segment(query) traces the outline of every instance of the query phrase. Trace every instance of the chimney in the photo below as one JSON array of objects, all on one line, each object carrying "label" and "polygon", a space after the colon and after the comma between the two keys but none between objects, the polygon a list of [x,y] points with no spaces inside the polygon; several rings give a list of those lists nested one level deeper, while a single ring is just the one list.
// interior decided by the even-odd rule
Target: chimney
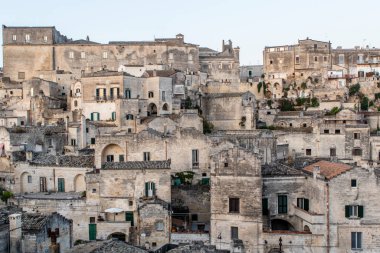
[{"label": "chimney", "polygon": [[85,148],[87,146],[86,139],[87,141],[86,130],[87,126],[86,125],[86,118],[82,113],[81,118],[81,148]]},{"label": "chimney", "polygon": [[313,178],[316,179],[317,179],[317,178],[320,173],[320,167],[318,166],[314,166],[313,169]]},{"label": "chimney", "polygon": [[16,253],[21,252],[21,246],[22,230],[22,226],[21,213],[17,213],[9,215],[9,225],[10,243],[10,253]]}]

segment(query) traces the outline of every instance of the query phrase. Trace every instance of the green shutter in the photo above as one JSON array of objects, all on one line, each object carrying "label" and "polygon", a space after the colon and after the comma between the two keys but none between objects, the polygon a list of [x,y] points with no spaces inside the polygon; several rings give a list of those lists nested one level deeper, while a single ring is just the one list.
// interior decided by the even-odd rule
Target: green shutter
[{"label": "green shutter", "polygon": [[147,181],[145,184],[145,196],[148,197],[148,194],[149,184]]},{"label": "green shutter", "polygon": [[96,224],[89,224],[89,240],[96,240],[96,231],[97,233],[96,228]]},{"label": "green shutter", "polygon": [[91,121],[95,120],[94,119],[94,113],[91,113]]},{"label": "green shutter", "polygon": [[130,221],[131,222],[131,226],[134,226],[134,219],[133,212],[127,212],[125,213],[126,217],[125,215],[126,221]]},{"label": "green shutter", "polygon": [[348,218],[350,217],[350,206],[346,205],[345,208],[345,217]]},{"label": "green shutter", "polygon": [[152,188],[153,196],[157,195],[156,194],[155,183],[152,182],[151,185],[152,183]]},{"label": "green shutter", "polygon": [[309,199],[304,199],[304,209],[305,211],[309,211]]},{"label": "green shutter", "polygon": [[362,206],[358,206],[358,216],[361,218],[365,217],[364,216],[364,207]]},{"label": "green shutter", "polygon": [[262,214],[264,215],[268,215],[269,213],[268,204],[268,200],[267,198],[263,198],[262,201]]}]

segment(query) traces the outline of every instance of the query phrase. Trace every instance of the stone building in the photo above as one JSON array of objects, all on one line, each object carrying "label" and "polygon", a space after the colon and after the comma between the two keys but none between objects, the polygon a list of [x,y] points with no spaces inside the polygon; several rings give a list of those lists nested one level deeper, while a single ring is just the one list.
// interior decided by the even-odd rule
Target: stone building
[{"label": "stone building", "polygon": [[9,235],[5,238],[1,238],[0,245],[1,245],[0,252],[29,253],[47,253],[52,251],[50,250],[58,249],[58,252],[68,252],[73,245],[73,237],[72,232],[73,226],[72,221],[56,213],[53,213],[48,215],[42,214],[18,213],[14,210],[0,209],[1,233],[5,232]]},{"label": "stone building", "polygon": [[261,164],[259,158],[255,154],[247,152],[240,148],[235,147],[228,149],[222,150],[213,156],[211,167],[212,172],[211,175],[211,232],[210,236],[212,245],[216,245],[217,249],[229,250],[233,252],[261,252],[259,244],[261,240],[262,226],[262,219],[261,214],[262,210],[260,198],[262,194]]}]

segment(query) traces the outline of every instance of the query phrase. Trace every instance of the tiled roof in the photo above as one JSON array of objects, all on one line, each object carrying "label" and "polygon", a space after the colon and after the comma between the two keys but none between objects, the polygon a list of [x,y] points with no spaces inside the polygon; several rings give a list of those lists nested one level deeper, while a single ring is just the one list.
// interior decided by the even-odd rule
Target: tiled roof
[{"label": "tiled roof", "polygon": [[322,161],[317,162],[310,165],[302,169],[307,173],[312,174],[314,169],[317,165],[320,169],[320,170],[319,174],[323,176],[328,180],[329,180],[343,173],[352,169],[352,166],[346,164],[340,163],[331,162],[322,160]]},{"label": "tiled roof", "polygon": [[31,165],[48,166],[70,167],[83,167],[90,168],[94,166],[94,156],[92,155],[70,156],[60,156],[50,155],[45,153],[41,153],[39,154],[35,154],[34,158],[33,159],[30,163]]},{"label": "tiled roof", "polygon": [[22,216],[22,230],[39,230],[44,227],[48,220],[49,216],[35,213],[23,213]]},{"label": "tiled roof", "polygon": [[171,160],[166,160],[168,161],[138,161],[118,162],[108,162],[103,165],[103,169],[111,169],[109,170],[116,169],[166,169],[170,169]]}]

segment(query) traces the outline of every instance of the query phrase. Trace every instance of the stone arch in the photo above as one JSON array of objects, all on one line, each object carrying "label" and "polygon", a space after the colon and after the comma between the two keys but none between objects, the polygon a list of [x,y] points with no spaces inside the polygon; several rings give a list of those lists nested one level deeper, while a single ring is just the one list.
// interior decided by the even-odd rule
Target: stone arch
[{"label": "stone arch", "polygon": [[[32,175],[28,172],[23,172],[20,176],[20,191],[21,193],[30,192],[32,191],[32,187],[29,185],[32,185],[33,181],[31,183],[28,182],[28,176],[30,176]],[[31,179],[33,180],[33,178]]]},{"label": "stone arch", "polygon": [[103,148],[101,155],[101,162],[102,166],[105,162],[120,162],[121,158],[121,155],[124,159],[124,152],[122,148],[119,145],[115,144],[109,144]]},{"label": "stone arch", "polygon": [[162,108],[163,111],[168,111],[168,109],[169,107],[167,103],[165,103]]},{"label": "stone arch", "polygon": [[284,121],[281,121],[277,124],[281,127],[287,127],[288,124]]},{"label": "stone arch", "polygon": [[110,234],[107,239],[116,239],[122,241],[124,241],[125,242],[127,238],[126,234],[121,232],[115,232],[111,234]]},{"label": "stone arch", "polygon": [[154,103],[150,103],[148,106],[148,116],[157,115],[157,107]]},{"label": "stone arch", "polygon": [[309,125],[305,122],[301,123],[300,127],[303,128],[309,127],[307,126]]},{"label": "stone arch", "polygon": [[81,192],[86,191],[86,186],[85,179],[84,175],[80,174],[79,174],[75,176],[74,181],[74,191],[77,192]]},{"label": "stone arch", "polygon": [[304,232],[308,232],[311,233],[311,231],[308,225],[304,225]]},{"label": "stone arch", "polygon": [[281,219],[274,219],[272,220],[271,221],[271,229],[273,230],[290,231],[295,231],[295,229],[293,225],[289,222],[285,220]]}]

